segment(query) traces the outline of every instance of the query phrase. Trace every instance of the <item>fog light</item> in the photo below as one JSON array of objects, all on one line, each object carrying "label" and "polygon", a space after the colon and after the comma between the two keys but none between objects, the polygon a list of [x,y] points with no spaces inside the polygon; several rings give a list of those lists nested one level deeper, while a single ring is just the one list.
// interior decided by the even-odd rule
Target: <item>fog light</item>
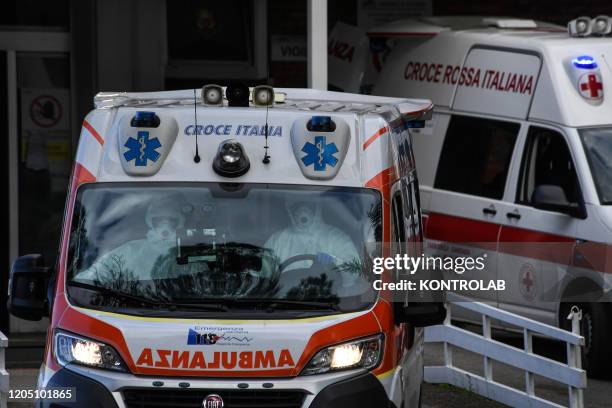
[{"label": "fog light", "polygon": [[223,106],[223,90],[221,86],[213,84],[208,84],[210,85],[205,85],[202,89],[202,97],[203,103],[207,106]]},{"label": "fog light", "polygon": [[274,106],[275,94],[273,88],[269,86],[265,85],[261,85],[253,88],[252,93],[252,101],[255,106],[264,107]]},{"label": "fog light", "polygon": [[213,162],[213,168],[217,174],[226,177],[238,177],[243,175],[250,169],[250,162],[242,145],[234,139],[230,139],[222,142],[219,147],[217,154]]}]

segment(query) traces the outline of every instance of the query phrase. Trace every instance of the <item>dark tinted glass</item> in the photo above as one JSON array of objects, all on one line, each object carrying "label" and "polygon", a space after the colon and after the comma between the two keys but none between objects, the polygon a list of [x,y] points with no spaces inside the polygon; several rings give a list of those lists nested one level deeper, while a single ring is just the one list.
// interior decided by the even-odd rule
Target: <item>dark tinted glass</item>
[{"label": "dark tinted glass", "polygon": [[13,26],[28,27],[36,26],[51,27],[65,29],[69,27],[70,14],[68,0],[56,0],[52,1],[40,0],[3,0],[0,4],[0,25],[9,27]]},{"label": "dark tinted glass", "polygon": [[167,13],[168,51],[170,59],[185,60],[236,61],[249,61],[251,57],[251,43],[252,35],[250,2],[245,0],[204,1],[192,0],[188,1],[166,1]]},{"label": "dark tinted glass", "polygon": [[612,205],[612,128],[589,128],[579,130],[581,138],[595,184],[601,203],[605,205]]},{"label": "dark tinted glass", "polygon": [[502,198],[512,153],[520,125],[516,123],[462,116],[453,116],[450,122],[443,147],[434,184],[436,188],[489,198],[498,199]]},{"label": "dark tinted glass", "polygon": [[579,194],[576,172],[567,144],[562,135],[554,130],[531,126],[528,133],[524,156],[522,161],[521,178],[518,194],[518,202],[526,204],[532,204],[533,192],[537,186],[546,185],[552,185],[561,186],[569,203],[577,203]]}]

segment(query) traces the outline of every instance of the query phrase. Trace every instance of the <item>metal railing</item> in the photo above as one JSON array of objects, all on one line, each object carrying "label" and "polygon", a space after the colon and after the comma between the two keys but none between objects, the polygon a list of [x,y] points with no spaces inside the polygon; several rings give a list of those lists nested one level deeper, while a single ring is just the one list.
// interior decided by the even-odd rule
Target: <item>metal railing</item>
[{"label": "metal railing", "polygon": [[9,379],[9,374],[5,368],[5,350],[8,346],[8,338],[0,331],[0,408],[6,408],[8,403]]},{"label": "metal railing", "polygon": [[[425,381],[431,383],[446,383],[465,389],[495,401],[514,407],[562,408],[564,406],[535,395],[534,374],[565,384],[568,388],[569,408],[584,408],[583,392],[587,384],[586,374],[581,365],[581,348],[584,344],[584,338],[580,334],[581,311],[574,307],[568,317],[572,322],[572,332],[567,331],[526,318],[449,292],[446,299],[455,307],[459,307],[482,315],[482,335],[452,325],[450,306],[444,324],[425,328],[425,343],[444,343],[444,366],[426,366],[424,374]],[[552,339],[566,343],[567,364],[556,361],[533,353],[533,335]],[[513,388],[495,381],[493,377],[493,360],[524,370],[525,376],[525,385],[524,390]],[[492,318],[523,329],[523,349],[494,340],[491,335],[491,322]],[[453,365],[453,346],[478,354],[483,355],[484,377],[459,368]]]}]

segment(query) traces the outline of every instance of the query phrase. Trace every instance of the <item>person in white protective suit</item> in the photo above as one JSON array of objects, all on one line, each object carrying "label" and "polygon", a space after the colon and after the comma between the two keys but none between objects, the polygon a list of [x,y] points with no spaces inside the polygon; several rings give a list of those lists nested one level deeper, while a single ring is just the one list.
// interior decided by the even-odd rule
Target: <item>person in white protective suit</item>
[{"label": "person in white protective suit", "polygon": [[181,210],[184,201],[176,196],[168,196],[160,199],[153,199],[149,205],[145,214],[145,222],[149,228],[144,239],[133,240],[123,244],[100,257],[91,267],[78,274],[75,278],[79,280],[95,280],[118,279],[120,274],[127,281],[140,280],[149,280],[153,278],[152,273],[156,264],[162,259],[170,255],[172,250],[176,247],[176,230],[184,226],[185,218]]},{"label": "person in white protective suit", "polygon": [[348,265],[359,261],[360,257],[351,238],[341,230],[324,222],[321,212],[320,197],[309,198],[305,197],[294,197],[287,199],[286,206],[291,222],[290,226],[273,234],[263,246],[271,252],[272,262],[264,262],[263,270],[265,274],[271,275],[278,271],[280,265],[298,255],[311,255],[315,259],[301,260],[283,266],[281,273],[287,273],[294,269],[309,269],[316,262],[327,265],[331,269],[337,268],[335,272],[343,274],[343,286],[353,283],[357,277],[357,272],[349,271]]}]

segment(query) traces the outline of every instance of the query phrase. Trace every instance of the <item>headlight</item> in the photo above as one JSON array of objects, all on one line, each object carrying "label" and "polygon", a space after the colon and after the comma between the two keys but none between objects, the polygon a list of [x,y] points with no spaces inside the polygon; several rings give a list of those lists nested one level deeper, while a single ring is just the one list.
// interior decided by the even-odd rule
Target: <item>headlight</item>
[{"label": "headlight", "polygon": [[113,347],[102,343],[63,332],[57,332],[55,335],[54,348],[55,356],[58,362],[63,366],[70,363],[74,363],[86,366],[121,371],[127,371],[126,365]]},{"label": "headlight", "polygon": [[375,336],[344,343],[328,347],[318,352],[311,360],[302,372],[303,375],[319,374],[327,372],[359,368],[372,369],[378,366],[382,356],[383,342],[383,335],[380,334]]}]

